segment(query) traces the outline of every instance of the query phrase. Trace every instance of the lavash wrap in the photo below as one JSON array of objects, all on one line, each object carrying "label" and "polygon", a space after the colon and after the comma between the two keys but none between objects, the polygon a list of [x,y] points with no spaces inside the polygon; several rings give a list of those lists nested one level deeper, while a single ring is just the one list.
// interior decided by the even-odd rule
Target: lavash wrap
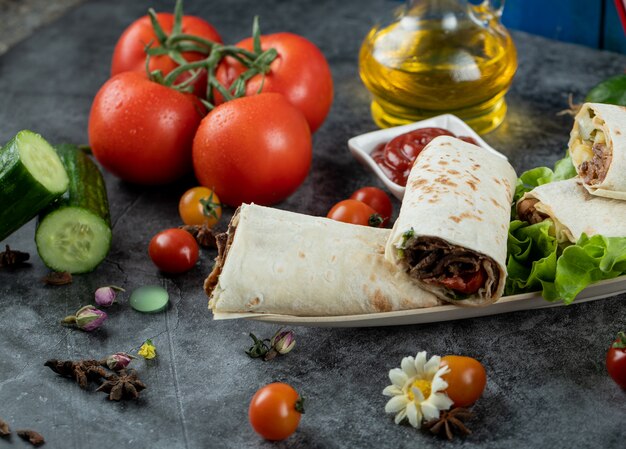
[{"label": "lavash wrap", "polygon": [[[553,221],[556,236],[558,241],[576,243],[583,233],[588,236],[601,235],[608,237],[626,237],[626,202],[614,199],[590,195],[583,186],[581,178],[572,178],[570,179],[541,185],[526,193],[517,203],[518,215],[520,210],[520,204],[527,199],[534,199],[538,201],[532,207],[543,216]],[[525,221],[537,222],[537,220],[526,220]],[[519,216],[523,220],[527,217]]]},{"label": "lavash wrap", "polygon": [[413,309],[441,305],[434,295],[421,289],[412,282],[404,272],[398,270],[384,259],[384,246],[389,236],[389,230],[343,223],[320,217],[316,217],[250,204],[243,204],[234,215],[229,226],[227,239],[220,238],[219,252],[213,271],[205,281],[205,289],[209,298],[209,307],[218,319],[222,313],[258,313],[300,316],[329,316],[363,314]]},{"label": "lavash wrap", "polygon": [[[590,142],[589,129],[600,130],[606,142],[606,151],[609,158],[608,169],[602,182],[584,183],[585,188],[593,195],[617,199],[626,200],[626,140],[626,108],[621,106],[595,103],[585,103],[576,115],[569,142],[568,149],[574,165],[579,175],[583,175],[581,171],[581,164],[593,158],[590,147],[584,142]],[[595,116],[590,119],[590,113]]]},{"label": "lavash wrap", "polygon": [[436,238],[452,246],[469,250],[487,259],[494,272],[488,274],[487,284],[491,279],[490,288],[483,288],[463,299],[443,286],[425,282],[413,276],[414,282],[448,302],[465,306],[484,306],[497,301],[502,295],[505,286],[507,241],[513,190],[516,180],[516,173],[504,156],[496,154],[477,146],[452,137],[442,136],[434,139],[425,147],[416,160],[408,178],[400,213],[386,246],[385,258],[406,273],[411,270],[404,247],[407,236],[411,235],[416,238]]}]

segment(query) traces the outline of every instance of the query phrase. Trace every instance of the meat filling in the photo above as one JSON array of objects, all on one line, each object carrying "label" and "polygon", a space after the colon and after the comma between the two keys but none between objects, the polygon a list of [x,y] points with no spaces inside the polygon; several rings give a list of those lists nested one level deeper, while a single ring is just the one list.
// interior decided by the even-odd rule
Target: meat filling
[{"label": "meat filling", "polygon": [[499,277],[499,271],[491,259],[474,251],[452,245],[441,239],[433,237],[419,237],[406,242],[405,254],[411,276],[425,283],[441,286],[460,294],[477,294],[488,298],[492,296],[497,288]]},{"label": "meat filling", "polygon": [[213,269],[207,278],[204,283],[204,288],[206,293],[210,297],[217,284],[224,265],[226,260],[227,255],[234,238],[236,229],[238,222],[238,210],[237,210],[230,221],[227,232],[216,235],[216,241],[218,252]]},{"label": "meat filling", "polygon": [[521,221],[525,221],[531,224],[539,223],[545,220],[548,216],[536,210],[535,205],[540,201],[534,198],[528,198],[520,200],[517,204],[517,213]]},{"label": "meat filling", "polygon": [[579,174],[583,179],[586,184],[592,185],[601,183],[605,178],[611,162],[611,155],[607,150],[606,144],[600,143],[595,143],[592,148],[593,157],[579,165]]}]

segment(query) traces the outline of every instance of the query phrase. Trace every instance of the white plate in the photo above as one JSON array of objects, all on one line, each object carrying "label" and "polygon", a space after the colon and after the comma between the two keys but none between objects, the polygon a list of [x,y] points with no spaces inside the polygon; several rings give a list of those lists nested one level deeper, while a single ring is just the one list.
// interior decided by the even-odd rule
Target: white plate
[{"label": "white plate", "polygon": [[[421,324],[462,319],[485,316],[517,311],[562,306],[562,302],[551,303],[544,300],[539,293],[528,293],[500,298],[495,304],[484,307],[460,307],[452,305],[446,305],[422,309],[355,315],[320,317],[305,317],[265,314],[215,314],[213,319],[227,319],[242,318],[259,321],[281,324],[320,327],[364,327]],[[626,275],[618,278],[599,282],[588,287],[580,293],[574,303],[580,303],[599,299],[620,294],[626,292]]]},{"label": "white plate", "polygon": [[385,185],[398,199],[402,200],[404,193],[405,187],[395,183],[388,178],[371,156],[372,151],[380,144],[388,142],[397,136],[420,128],[435,127],[442,128],[447,130],[458,136],[465,136],[472,137],[483,148],[506,159],[506,157],[490,146],[471,128],[464,122],[456,116],[450,114],[447,114],[401,126],[383,129],[367,133],[351,138],[348,142],[348,146],[352,154],[359,162],[367,167],[378,176]]}]

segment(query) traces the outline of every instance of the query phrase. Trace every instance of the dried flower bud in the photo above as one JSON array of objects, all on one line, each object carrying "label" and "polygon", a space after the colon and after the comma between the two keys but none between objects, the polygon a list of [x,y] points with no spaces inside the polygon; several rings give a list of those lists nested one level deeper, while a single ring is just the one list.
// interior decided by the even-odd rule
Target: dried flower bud
[{"label": "dried flower bud", "polygon": [[117,295],[117,291],[126,291],[120,287],[112,286],[99,287],[95,292],[95,302],[98,306],[105,307],[110,307],[115,301]]},{"label": "dried flower bud", "polygon": [[139,355],[144,358],[148,360],[154,359],[156,356],[156,348],[152,341],[153,340],[148,339],[140,348],[138,352]]},{"label": "dried flower bud", "polygon": [[90,305],[88,305],[78,310],[75,315],[69,316],[62,320],[62,324],[73,325],[84,331],[90,332],[100,327],[108,317],[106,313]]},{"label": "dried flower bud", "polygon": [[295,333],[291,330],[284,331],[280,330],[272,337],[270,343],[272,348],[276,350],[279,354],[283,355],[289,353],[294,347],[296,343],[295,337]]},{"label": "dried flower bud", "polygon": [[106,364],[108,368],[114,371],[119,371],[126,368],[135,357],[134,357],[129,354],[121,352],[119,352],[109,356],[106,360]]}]

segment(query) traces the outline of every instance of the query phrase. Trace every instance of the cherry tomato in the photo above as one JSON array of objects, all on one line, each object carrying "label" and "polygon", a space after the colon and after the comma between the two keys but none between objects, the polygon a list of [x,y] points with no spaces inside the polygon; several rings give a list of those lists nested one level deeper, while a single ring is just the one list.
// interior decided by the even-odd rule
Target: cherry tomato
[{"label": "cherry tomato", "polygon": [[222,212],[221,204],[218,196],[211,189],[204,187],[195,187],[186,191],[179,200],[179,213],[183,222],[187,225],[201,225],[205,224],[209,227],[213,227],[217,223],[221,216]]},{"label": "cherry tomato", "polygon": [[389,196],[383,191],[375,187],[365,187],[356,191],[351,195],[350,199],[352,199],[363,202],[375,210],[384,220],[382,224],[383,226],[387,225],[391,217],[393,208]]},{"label": "cherry tomato", "polygon": [[[128,71],[140,72],[146,77],[146,59],[145,46],[151,43],[153,48],[160,47],[158,40],[148,15],[138,19],[128,26],[117,42],[113,55],[111,69],[111,76]],[[182,23],[182,33],[197,36],[210,41],[221,43],[221,38],[213,26],[199,17],[191,16],[183,16]],[[160,70],[165,76],[179,65],[167,55],[155,55],[150,57],[149,66],[149,71]],[[174,22],[174,15],[167,13],[157,13],[157,20],[167,35],[171,34]],[[195,94],[202,97],[206,96],[207,76],[205,71],[192,83]],[[202,53],[194,52],[183,52],[182,56],[190,63],[206,57]],[[190,74],[186,73],[177,78],[176,84],[180,83],[189,78]]]},{"label": "cherry tomato", "polygon": [[382,217],[371,207],[363,202],[352,199],[348,199],[339,202],[333,206],[327,214],[327,218],[347,223],[375,227],[381,227],[383,222]]},{"label": "cherry tomato", "polygon": [[283,383],[272,383],[258,390],[253,397],[250,403],[249,410],[249,419],[254,430],[264,438],[273,441],[282,440],[294,433],[298,426],[303,412],[302,405],[302,401],[297,392],[290,385]]},{"label": "cherry tomato", "polygon": [[619,386],[626,389],[626,335],[624,332],[620,332],[617,338],[607,352],[606,363],[607,369],[610,375]]},{"label": "cherry tomato", "polygon": [[[303,37],[290,33],[277,33],[261,36],[261,46],[264,51],[271,48],[277,49],[278,57],[271,63],[269,74],[252,76],[246,87],[246,96],[255,95],[262,86],[262,92],[275,92],[283,94],[291,104],[298,108],[304,115],[310,127],[311,132],[315,132],[321,125],[329,112],[333,98],[333,82],[329,66],[323,54],[314,44]],[[230,87],[232,83],[246,68],[233,58],[227,58],[217,67],[216,78],[223,86]],[[253,39],[249,38],[240,42],[235,46],[249,50],[253,50]],[[216,93],[216,103],[223,101],[222,96]]]},{"label": "cherry tomato", "polygon": [[149,255],[156,266],[163,272],[176,274],[190,270],[198,260],[199,252],[198,244],[193,236],[189,233],[181,229],[174,228],[161,231],[153,237],[149,245]]},{"label": "cherry tomato", "polygon": [[480,398],[484,390],[486,383],[486,372],[482,364],[478,361],[470,357],[450,355],[444,356],[441,360],[441,366],[446,365],[450,367],[451,372],[441,377],[448,383],[448,387],[445,391],[453,402],[455,407],[466,407],[471,405]]},{"label": "cherry tomato", "polygon": [[126,181],[142,184],[161,184],[171,182],[185,174],[191,169],[191,151],[194,135],[203,117],[195,96],[182,93],[148,80],[140,74],[132,72],[126,72],[113,77],[104,84],[97,94],[92,105],[89,120],[89,141],[95,158],[110,172]]},{"label": "cherry tomato", "polygon": [[449,277],[441,280],[439,282],[446,287],[464,294],[472,294],[478,291],[484,284],[486,274],[482,268],[468,277],[463,277],[459,275],[453,277]]},{"label": "cherry tomato", "polygon": [[244,202],[268,205],[281,201],[294,192],[306,178],[311,164],[312,152],[311,134],[304,116],[281,95],[274,93],[263,93],[255,96],[239,98],[217,106],[201,123],[193,142],[193,161],[196,176],[201,185],[214,189],[224,204],[237,206]]}]

